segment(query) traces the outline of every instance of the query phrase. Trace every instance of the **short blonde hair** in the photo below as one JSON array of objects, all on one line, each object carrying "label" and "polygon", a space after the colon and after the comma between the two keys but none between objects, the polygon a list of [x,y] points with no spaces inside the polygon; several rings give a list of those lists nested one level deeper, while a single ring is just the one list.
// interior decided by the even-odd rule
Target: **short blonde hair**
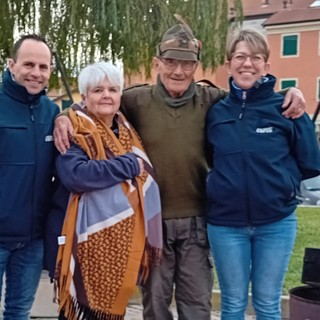
[{"label": "short blonde hair", "polygon": [[226,53],[227,57],[227,60],[231,60],[232,56],[236,49],[238,43],[244,41],[248,46],[252,52],[257,54],[262,54],[267,62],[270,55],[270,51],[266,37],[261,33],[256,30],[250,29],[243,29],[241,30],[235,30],[230,36],[228,41]]}]

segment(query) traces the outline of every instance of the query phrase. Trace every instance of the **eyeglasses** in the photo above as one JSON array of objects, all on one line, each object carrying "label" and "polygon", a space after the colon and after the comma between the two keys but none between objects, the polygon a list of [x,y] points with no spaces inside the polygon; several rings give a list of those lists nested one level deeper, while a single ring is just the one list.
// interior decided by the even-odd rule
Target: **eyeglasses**
[{"label": "eyeglasses", "polygon": [[261,63],[265,61],[265,57],[263,55],[259,54],[249,55],[241,53],[237,53],[237,54],[232,55],[231,59],[235,61],[235,62],[239,64],[243,64],[247,59],[248,58],[249,58],[252,64],[256,65]]},{"label": "eyeglasses", "polygon": [[195,66],[197,62],[198,61],[188,60],[180,60],[164,58],[159,58],[166,68],[170,70],[175,70],[180,63],[182,69],[185,71],[192,71]]}]

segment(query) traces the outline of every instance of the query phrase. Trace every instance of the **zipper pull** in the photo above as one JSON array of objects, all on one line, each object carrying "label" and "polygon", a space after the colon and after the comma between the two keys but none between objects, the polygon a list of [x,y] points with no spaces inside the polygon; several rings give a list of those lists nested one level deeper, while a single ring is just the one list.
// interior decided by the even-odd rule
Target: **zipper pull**
[{"label": "zipper pull", "polygon": [[32,122],[34,122],[35,121],[33,111],[33,105],[30,105],[30,109],[29,107],[30,113],[30,117]]},{"label": "zipper pull", "polygon": [[243,90],[242,93],[242,98],[243,102],[242,103],[241,112],[239,116],[240,121],[243,117],[243,114],[245,110],[245,105],[246,95],[246,91]]},{"label": "zipper pull", "polygon": [[240,121],[242,119],[245,111],[246,106],[245,108],[245,103],[243,102],[241,107],[241,111],[239,117]]}]

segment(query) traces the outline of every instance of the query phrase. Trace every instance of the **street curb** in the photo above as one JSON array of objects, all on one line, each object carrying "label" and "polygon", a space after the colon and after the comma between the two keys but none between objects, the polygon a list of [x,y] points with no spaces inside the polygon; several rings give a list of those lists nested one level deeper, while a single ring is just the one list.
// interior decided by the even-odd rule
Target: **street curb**
[{"label": "street curb", "polygon": [[[281,302],[282,320],[286,320],[289,319],[289,296],[285,295],[284,294],[281,298]],[[221,301],[220,290],[212,290],[212,310],[215,310],[220,311],[220,303]],[[136,289],[136,290],[129,303],[136,304],[141,304],[141,295],[139,289]],[[246,310],[246,314],[251,315],[255,315],[254,310],[252,305],[251,294],[250,292],[249,297],[249,299],[248,306]],[[173,301],[173,305],[175,305],[175,301]]]}]

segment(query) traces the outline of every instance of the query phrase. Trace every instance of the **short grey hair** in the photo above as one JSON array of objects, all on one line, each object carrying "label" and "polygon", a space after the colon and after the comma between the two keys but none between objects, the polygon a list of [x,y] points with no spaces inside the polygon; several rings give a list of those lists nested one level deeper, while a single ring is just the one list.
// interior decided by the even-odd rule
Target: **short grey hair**
[{"label": "short grey hair", "polygon": [[104,61],[101,61],[88,65],[81,70],[78,77],[78,87],[80,94],[86,94],[88,90],[97,86],[106,79],[113,85],[119,88],[121,94],[123,89],[124,83],[124,78],[122,73],[119,68],[112,64]]}]

